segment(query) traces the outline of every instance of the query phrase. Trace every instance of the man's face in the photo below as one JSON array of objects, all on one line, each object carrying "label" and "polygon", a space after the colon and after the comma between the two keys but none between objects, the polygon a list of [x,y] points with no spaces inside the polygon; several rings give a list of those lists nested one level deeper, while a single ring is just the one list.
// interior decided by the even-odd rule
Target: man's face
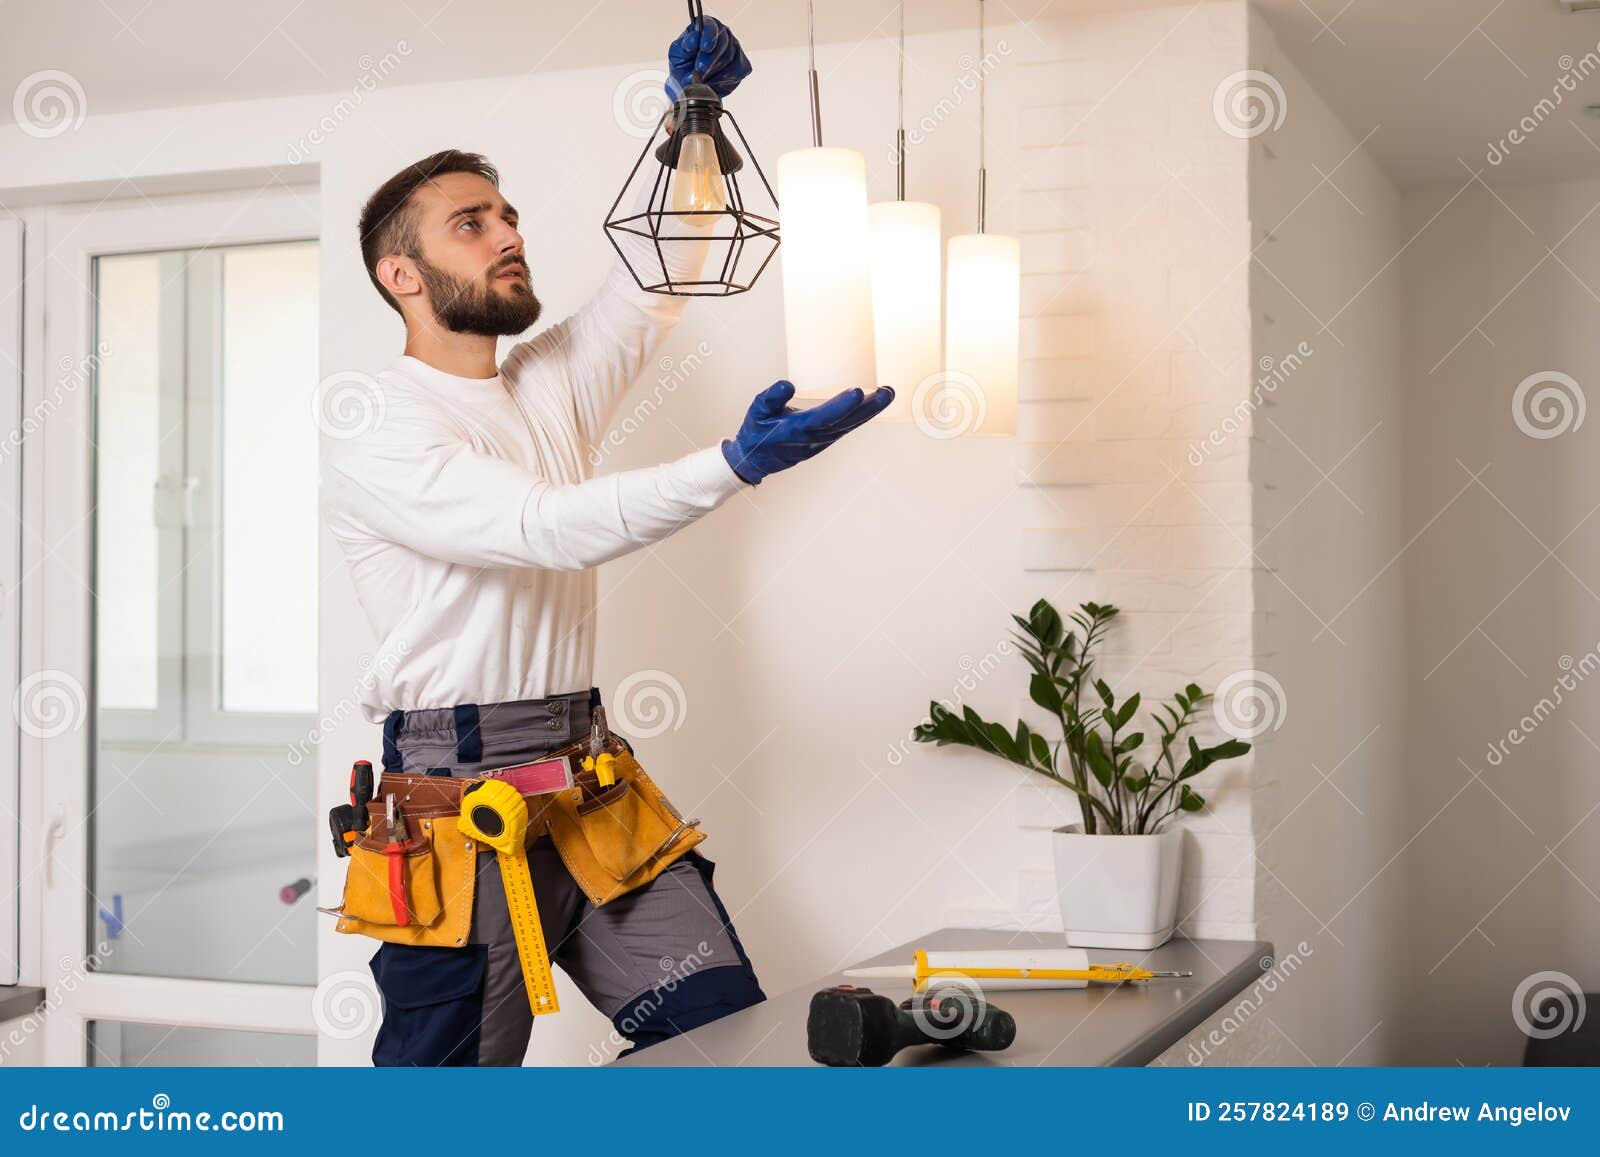
[{"label": "man's face", "polygon": [[420,256],[413,258],[425,303],[439,323],[451,331],[486,336],[518,335],[532,325],[540,316],[541,304],[532,290],[516,213],[492,183],[475,174],[450,173],[421,186],[413,196],[412,210],[416,215]]}]

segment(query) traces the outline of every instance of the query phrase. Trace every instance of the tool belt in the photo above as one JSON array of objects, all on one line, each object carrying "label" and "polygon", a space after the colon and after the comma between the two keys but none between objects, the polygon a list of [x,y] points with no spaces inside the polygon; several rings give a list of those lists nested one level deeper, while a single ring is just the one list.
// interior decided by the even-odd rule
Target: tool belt
[{"label": "tool belt", "polygon": [[[463,794],[484,779],[383,773],[367,809],[365,833],[349,845],[349,866],[336,930],[411,945],[453,947],[465,946],[470,934],[478,852],[490,849],[457,830]],[[586,738],[546,754],[541,760],[565,759],[572,770],[572,788],[525,797],[529,812],[528,844],[547,833],[576,884],[597,908],[646,884],[706,838],[695,820],[684,820],[617,735],[607,735],[615,782],[603,787],[596,772],[582,767],[591,746]],[[393,875],[393,857],[386,832],[385,796],[396,794],[406,833],[401,878]],[[394,885],[402,879],[404,896],[397,901]]]}]

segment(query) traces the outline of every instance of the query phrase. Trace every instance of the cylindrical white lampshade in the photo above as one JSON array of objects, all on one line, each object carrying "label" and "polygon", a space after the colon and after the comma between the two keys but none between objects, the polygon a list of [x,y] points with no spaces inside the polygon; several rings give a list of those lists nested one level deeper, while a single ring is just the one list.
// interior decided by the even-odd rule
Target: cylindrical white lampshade
[{"label": "cylindrical white lampshade", "polygon": [[910,200],[873,203],[869,208],[871,243],[871,276],[878,385],[887,385],[896,389],[896,399],[880,420],[909,420],[911,396],[918,384],[940,371],[942,237],[939,206]]},{"label": "cylindrical white lampshade", "polygon": [[876,384],[865,159],[858,151],[843,148],[814,147],[783,153],[777,161],[778,196],[782,226],[781,260],[783,275],[788,374],[799,396],[824,397],[855,386],[870,392]]},{"label": "cylindrical white lampshade", "polygon": [[945,389],[974,391],[972,422],[959,432],[986,435],[1013,435],[1016,431],[1019,368],[1020,250],[1016,237],[985,233],[953,236],[948,244],[946,308]]}]

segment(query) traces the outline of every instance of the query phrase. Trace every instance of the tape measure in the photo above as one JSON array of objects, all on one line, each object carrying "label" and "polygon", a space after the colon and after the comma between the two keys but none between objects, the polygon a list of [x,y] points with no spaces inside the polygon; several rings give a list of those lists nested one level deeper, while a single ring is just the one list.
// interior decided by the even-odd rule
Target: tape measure
[{"label": "tape measure", "polygon": [[532,1013],[536,1016],[560,1012],[524,845],[529,821],[527,804],[516,788],[504,780],[488,779],[464,793],[458,826],[461,833],[488,846],[497,852],[505,894]]}]

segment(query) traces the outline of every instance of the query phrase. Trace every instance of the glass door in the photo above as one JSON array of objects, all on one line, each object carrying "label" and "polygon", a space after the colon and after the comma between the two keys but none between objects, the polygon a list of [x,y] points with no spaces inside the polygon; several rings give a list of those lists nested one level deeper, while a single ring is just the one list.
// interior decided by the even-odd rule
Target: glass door
[{"label": "glass door", "polygon": [[314,878],[318,831],[312,767],[290,757],[313,727],[316,707],[316,541],[317,225],[314,196],[285,191],[43,211],[33,223],[43,232],[46,380],[31,383],[26,401],[48,415],[25,465],[23,677],[17,698],[24,781],[38,776],[45,819],[41,854],[47,1063],[114,1065],[316,1063],[309,996],[316,982]]}]

